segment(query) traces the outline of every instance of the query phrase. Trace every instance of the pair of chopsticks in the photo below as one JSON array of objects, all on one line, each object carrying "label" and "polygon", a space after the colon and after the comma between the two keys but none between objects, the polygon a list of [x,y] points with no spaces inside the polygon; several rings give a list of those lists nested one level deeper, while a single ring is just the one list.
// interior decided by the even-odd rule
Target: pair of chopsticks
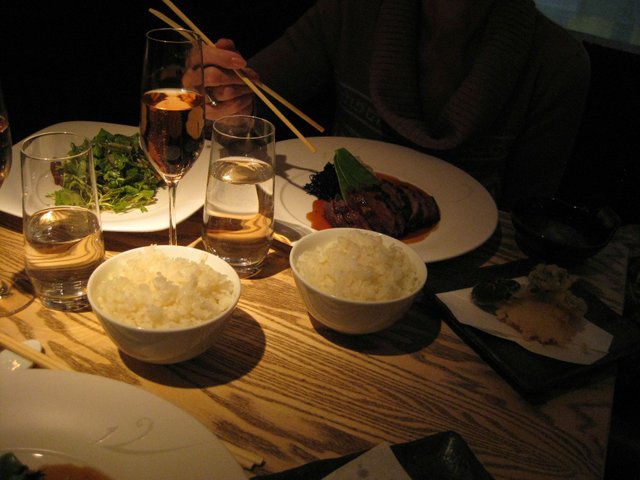
[{"label": "pair of chopsticks", "polygon": [[3,347],[43,368],[67,371],[73,371],[73,369],[66,364],[54,358],[48,356],[38,351],[33,349],[26,345],[1,332],[0,333],[0,346]]},{"label": "pair of chopsticks", "polygon": [[[274,91],[261,82],[254,82],[250,79],[240,70],[237,69],[233,71],[287,126],[314,154],[318,150],[304,136],[264,94],[260,89],[266,92],[319,131],[323,132],[324,128],[290,103]],[[163,0],[163,2],[195,32],[210,46],[216,48],[214,43],[170,0]],[[179,29],[184,27],[160,12],[154,9],[149,9],[150,12],[173,28]]]},{"label": "pair of chopsticks", "polygon": [[[52,357],[33,349],[5,334],[0,331],[0,346],[1,346],[15,353],[32,362],[37,366],[48,369],[58,370],[74,372],[74,370],[66,364]],[[256,466],[261,466],[264,462],[263,458],[255,454],[230,443],[222,441],[225,446],[243,468],[249,470]]]}]

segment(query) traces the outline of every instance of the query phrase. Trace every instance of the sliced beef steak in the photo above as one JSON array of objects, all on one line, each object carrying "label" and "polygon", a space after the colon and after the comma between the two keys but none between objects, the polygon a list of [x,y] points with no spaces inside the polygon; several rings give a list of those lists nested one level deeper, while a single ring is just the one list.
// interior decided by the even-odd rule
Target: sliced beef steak
[{"label": "sliced beef steak", "polygon": [[353,227],[373,230],[397,238],[401,238],[414,231],[437,223],[440,219],[440,211],[434,198],[422,191],[408,184],[398,183],[383,179],[380,184],[367,187],[363,189],[349,194],[346,200],[338,196],[326,203],[324,208],[325,218],[334,227]]}]

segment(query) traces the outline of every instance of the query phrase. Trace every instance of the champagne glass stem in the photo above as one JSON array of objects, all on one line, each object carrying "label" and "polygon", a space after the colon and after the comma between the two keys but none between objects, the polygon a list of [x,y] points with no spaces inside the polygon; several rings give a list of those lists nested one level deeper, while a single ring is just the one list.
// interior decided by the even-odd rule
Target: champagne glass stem
[{"label": "champagne glass stem", "polygon": [[177,182],[170,181],[172,182],[167,182],[168,191],[169,199],[169,245],[178,245],[177,240],[176,215],[176,200]]}]

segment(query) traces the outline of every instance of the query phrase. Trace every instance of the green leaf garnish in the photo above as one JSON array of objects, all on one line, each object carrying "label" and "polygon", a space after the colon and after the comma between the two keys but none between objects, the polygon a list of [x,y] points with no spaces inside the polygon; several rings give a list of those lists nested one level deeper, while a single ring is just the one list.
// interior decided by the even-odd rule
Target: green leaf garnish
[{"label": "green leaf garnish", "polygon": [[346,199],[349,191],[358,191],[369,185],[376,185],[381,182],[369,169],[356,158],[345,148],[340,148],[336,150],[334,158],[334,165],[340,188],[341,196]]}]

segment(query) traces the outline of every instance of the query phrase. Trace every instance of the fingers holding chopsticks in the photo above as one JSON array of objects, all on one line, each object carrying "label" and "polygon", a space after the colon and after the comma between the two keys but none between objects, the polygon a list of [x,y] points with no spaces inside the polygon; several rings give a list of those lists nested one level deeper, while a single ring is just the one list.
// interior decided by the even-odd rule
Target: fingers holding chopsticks
[{"label": "fingers holding chopsticks", "polygon": [[237,51],[233,42],[227,38],[216,41],[215,48],[207,45],[203,46],[205,85],[210,101],[207,106],[207,118],[215,119],[225,115],[238,114],[250,114],[253,109],[253,92],[234,71],[241,69],[245,75],[253,80],[258,80],[258,75],[252,70],[246,67],[246,61]]},{"label": "fingers holding chopsticks", "polygon": [[[262,90],[266,92],[293,112],[321,132],[323,132],[324,128],[270,88],[263,84],[258,82],[260,86],[259,88],[252,79],[247,76],[241,68],[234,67],[234,72],[256,96],[260,98],[271,111],[313,152],[317,151],[316,147],[307,140],[304,136],[266,96]],[[191,28],[203,38],[204,44],[212,48],[219,48],[170,0],[164,0],[162,1]],[[160,12],[154,9],[148,9],[151,13],[162,20],[173,28],[181,28],[179,24]],[[207,116],[213,119],[221,117],[215,113],[220,107],[219,103],[225,104],[212,99],[207,109]],[[232,55],[227,59],[232,62],[241,63],[236,56]],[[228,49],[236,50],[227,43]],[[232,110],[228,104],[225,108]],[[225,45],[224,41],[221,45]]]},{"label": "fingers holding chopsticks", "polygon": [[224,116],[231,115],[251,115],[253,112],[254,99],[251,93],[231,98],[230,99],[226,93],[222,98],[229,98],[225,100],[213,93],[212,93],[208,87],[208,102],[206,105],[206,118],[209,120],[216,120]]},{"label": "fingers holding chopsticks", "polygon": [[232,40],[223,38],[218,40],[215,44],[215,48],[205,44],[203,50],[203,58],[205,64],[210,64],[225,68],[229,70],[240,69],[244,69],[247,65],[245,60],[237,50],[233,41]]}]

